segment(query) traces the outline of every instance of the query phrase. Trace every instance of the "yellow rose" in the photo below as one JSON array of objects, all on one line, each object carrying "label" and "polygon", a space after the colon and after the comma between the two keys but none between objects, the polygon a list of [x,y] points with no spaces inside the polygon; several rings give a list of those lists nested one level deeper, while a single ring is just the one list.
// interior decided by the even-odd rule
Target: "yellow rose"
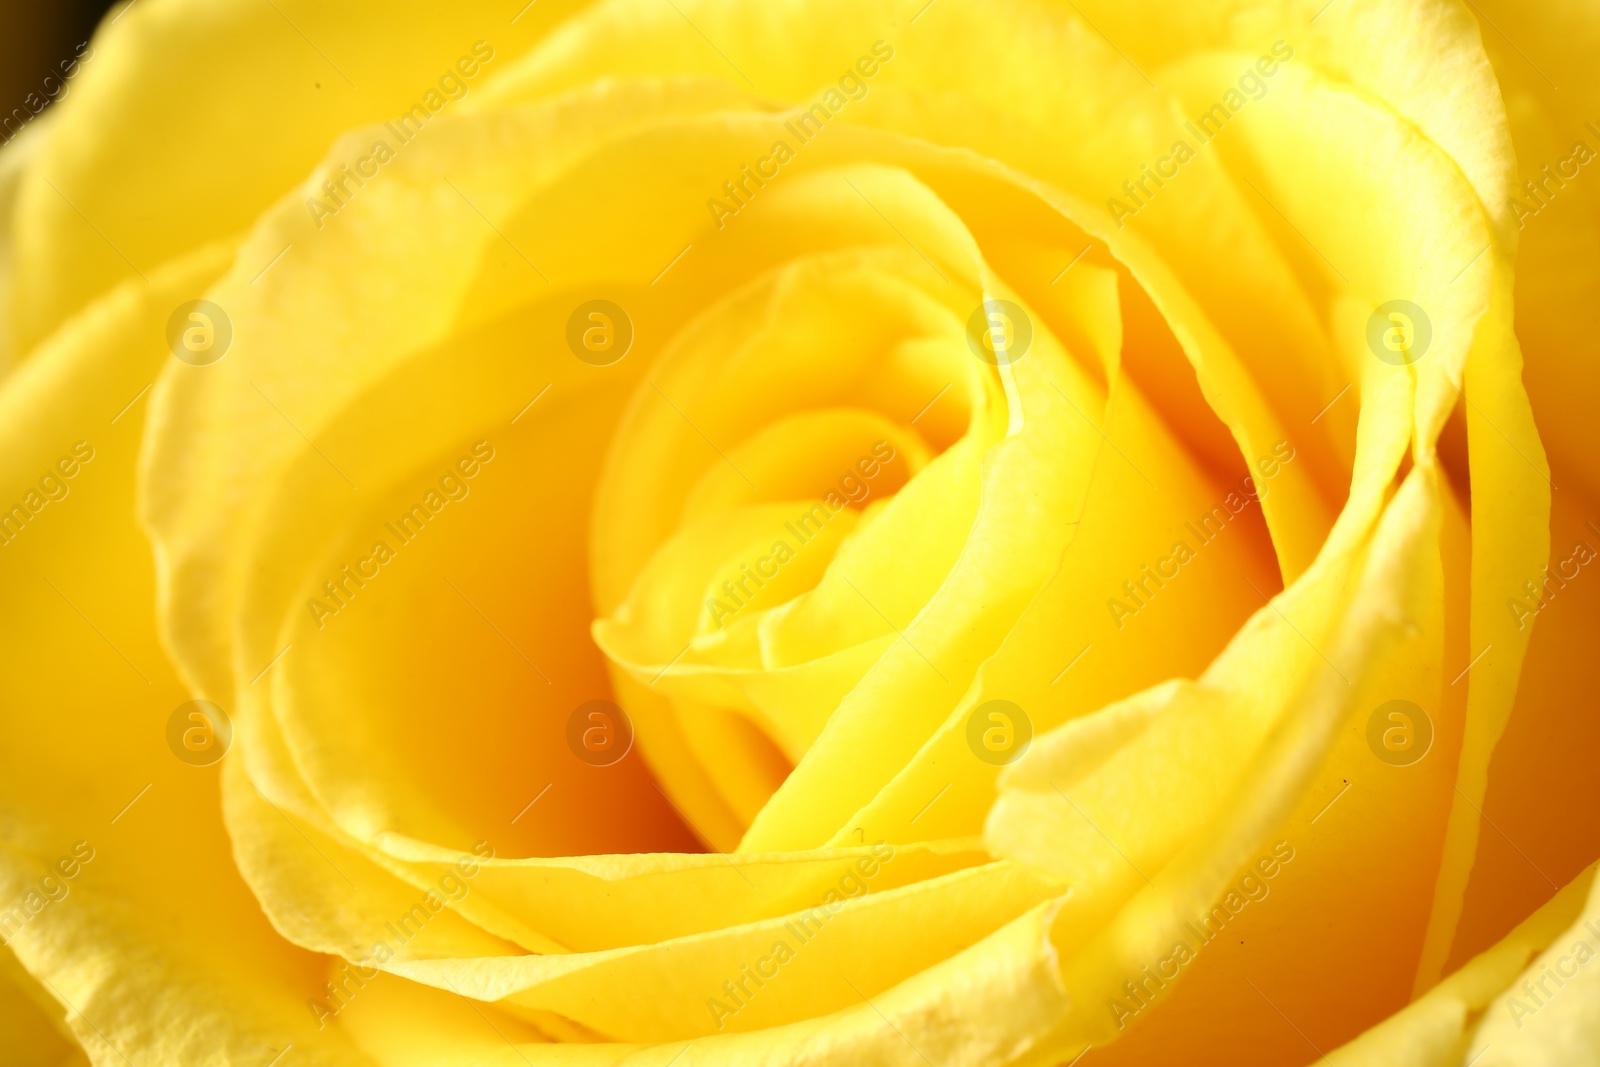
[{"label": "yellow rose", "polygon": [[[109,19],[65,98],[0,152],[6,379],[0,391],[0,564],[8,592],[0,908],[5,1014],[26,1062],[299,1064],[1092,1064],[1577,1062],[1600,1049],[1600,903],[1588,903],[1600,825],[1549,814],[1548,797],[1591,811],[1597,521],[1592,306],[1600,265],[1580,116],[1600,95],[1583,62],[1594,18],[1431,0],[1170,4],[669,0],[384,6],[364,13],[298,4],[141,0]],[[1546,160],[1559,171],[1536,210],[1518,198]]]}]

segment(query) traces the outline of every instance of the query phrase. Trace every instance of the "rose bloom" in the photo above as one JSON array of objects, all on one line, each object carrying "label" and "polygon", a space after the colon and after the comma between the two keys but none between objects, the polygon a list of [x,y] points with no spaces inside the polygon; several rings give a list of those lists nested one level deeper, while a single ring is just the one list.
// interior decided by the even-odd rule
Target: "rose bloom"
[{"label": "rose bloom", "polygon": [[0,159],[0,574],[0,716],[0,1003],[9,1064],[532,1065],[1576,1064],[1600,1060],[1600,804],[1596,804],[1600,509],[1594,409],[1600,272],[1600,23],[1591,7],[1485,0],[1075,0],[634,0],[321,5],[299,0],[141,0],[109,15],[51,106],[11,123]]}]

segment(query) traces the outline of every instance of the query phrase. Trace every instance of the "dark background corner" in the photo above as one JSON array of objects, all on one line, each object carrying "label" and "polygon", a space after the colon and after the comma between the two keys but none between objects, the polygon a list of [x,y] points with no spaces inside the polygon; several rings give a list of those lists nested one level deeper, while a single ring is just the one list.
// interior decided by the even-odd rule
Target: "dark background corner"
[{"label": "dark background corner", "polygon": [[90,39],[101,17],[112,5],[102,0],[0,0],[0,113],[10,113],[13,108],[26,107],[29,93],[37,94],[38,99],[49,100],[51,95],[44,81],[46,77],[60,78],[62,61],[74,59],[79,44]]}]

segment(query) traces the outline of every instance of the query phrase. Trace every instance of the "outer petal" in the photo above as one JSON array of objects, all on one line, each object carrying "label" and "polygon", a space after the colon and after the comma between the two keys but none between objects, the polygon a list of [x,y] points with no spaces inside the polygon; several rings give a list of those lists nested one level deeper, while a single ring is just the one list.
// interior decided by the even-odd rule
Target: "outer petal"
[{"label": "outer petal", "polygon": [[[130,1053],[156,1060],[217,1064],[269,1058],[290,1043],[306,1048],[316,1032],[302,999],[314,989],[314,958],[286,945],[263,923],[257,903],[239,878],[218,813],[216,774],[186,766],[165,749],[166,718],[188,695],[165,663],[148,607],[155,583],[147,546],[134,521],[134,476],[148,386],[168,354],[158,340],[171,306],[215,277],[228,263],[227,251],[214,248],[152,276],[151,289],[136,281],[117,288],[64,326],[0,390],[4,499],[20,499],[77,439],[90,443],[94,459],[80,466],[65,497],[49,504],[0,553],[5,579],[3,702],[8,711],[0,800],[5,814],[0,860],[1,900],[22,900],[64,859],[89,853],[63,898],[44,907],[10,940],[10,948],[64,1012],[72,1034],[99,1063],[119,1062]],[[315,1043],[320,1063],[360,1064],[365,1058],[335,1034]]]},{"label": "outer petal", "polygon": [[368,8],[325,9],[288,0],[272,3],[145,0],[124,7],[104,25],[53,119],[50,136],[23,181],[16,209],[15,255],[26,268],[13,276],[6,298],[12,342],[19,357],[85,303],[119,280],[148,277],[166,260],[247,229],[259,212],[305,175],[341,131],[396,117],[421,98],[480,38],[509,58],[579,4],[565,0],[547,0],[513,25],[498,5],[406,2],[373,19]]}]

